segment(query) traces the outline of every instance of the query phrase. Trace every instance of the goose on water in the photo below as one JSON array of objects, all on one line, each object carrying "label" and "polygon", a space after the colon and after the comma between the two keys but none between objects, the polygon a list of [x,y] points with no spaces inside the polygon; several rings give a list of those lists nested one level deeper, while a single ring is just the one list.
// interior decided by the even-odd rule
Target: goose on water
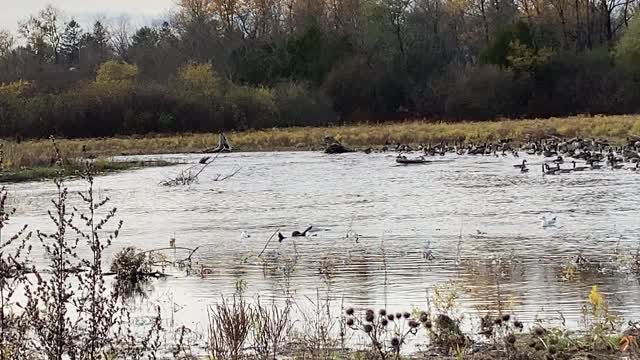
[{"label": "goose on water", "polygon": [[572,161],[573,166],[572,170],[575,171],[583,171],[589,168],[590,167],[580,166],[576,166],[576,160]]},{"label": "goose on water", "polygon": [[598,160],[588,160],[587,162],[592,170],[593,169],[601,169],[602,167]]},{"label": "goose on water", "polygon": [[512,166],[515,168],[519,168],[521,169],[526,167],[526,163],[527,161],[525,158],[523,161],[522,159],[522,164],[518,164]]},{"label": "goose on water", "polygon": [[312,228],[312,226],[308,226],[303,232],[297,231],[292,232],[292,237],[305,237],[307,234]]},{"label": "goose on water", "polygon": [[549,164],[542,164],[542,171],[544,175],[554,175],[557,173],[558,169],[556,168],[551,168],[547,165]]},{"label": "goose on water", "polygon": [[573,171],[573,169],[562,169],[560,168],[560,164],[557,164],[556,167],[556,173],[565,174],[569,173]]}]

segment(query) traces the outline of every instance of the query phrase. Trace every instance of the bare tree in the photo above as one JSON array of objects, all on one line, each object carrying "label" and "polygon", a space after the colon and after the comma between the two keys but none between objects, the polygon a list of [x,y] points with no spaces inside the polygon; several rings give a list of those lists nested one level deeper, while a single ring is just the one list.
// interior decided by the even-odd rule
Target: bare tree
[{"label": "bare tree", "polygon": [[0,29],[0,60],[6,60],[6,58],[9,54],[13,48],[14,44],[14,39],[11,33],[8,31],[4,29]]},{"label": "bare tree", "polygon": [[45,8],[36,15],[32,15],[28,20],[21,22],[19,31],[22,36],[36,53],[42,56],[47,56],[47,52],[56,65],[59,61],[63,33],[64,29],[64,22],[63,15],[60,10],[50,5]]},{"label": "bare tree", "polygon": [[129,17],[125,16],[120,16],[112,21],[111,26],[111,43],[115,53],[117,57],[123,60],[128,60],[129,50],[130,45],[131,47],[131,25]]}]

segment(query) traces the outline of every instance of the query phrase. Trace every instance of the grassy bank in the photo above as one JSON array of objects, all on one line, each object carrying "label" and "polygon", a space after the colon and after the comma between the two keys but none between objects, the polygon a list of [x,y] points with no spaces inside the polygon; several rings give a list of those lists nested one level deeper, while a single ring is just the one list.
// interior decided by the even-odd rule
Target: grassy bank
[{"label": "grassy bank", "polygon": [[[0,183],[14,183],[52,179],[61,174],[64,177],[71,177],[76,176],[79,172],[81,167],[81,163],[67,163],[62,169],[52,166],[40,166],[17,168],[0,171]],[[166,166],[173,165],[173,163],[164,161],[127,161],[117,162],[102,160],[94,162],[94,169],[97,175],[120,171],[129,170],[138,168],[154,166]]]},{"label": "grassy bank", "polygon": [[[275,129],[229,133],[228,138],[236,149],[243,151],[314,150],[321,149],[324,137],[332,136],[352,147],[361,148],[388,143],[434,143],[443,141],[452,142],[488,142],[506,138],[522,141],[553,135],[566,137],[605,138],[612,140],[622,140],[631,135],[640,135],[640,116],[579,117],[481,122],[444,123],[419,121],[385,124],[363,124],[333,127]],[[99,157],[125,155],[199,152],[217,144],[217,135],[209,134],[162,135],[137,137],[59,140],[58,145],[65,158],[75,158],[84,156]],[[50,140],[36,140],[17,143],[9,141],[4,144],[4,169],[13,170],[26,168],[49,167],[53,153]]]},{"label": "grassy bank", "polygon": [[311,148],[320,146],[324,137],[330,135],[351,146],[360,147],[390,143],[435,143],[443,141],[450,142],[490,142],[505,138],[510,138],[516,141],[525,141],[529,139],[537,139],[552,135],[564,137],[605,138],[612,140],[622,140],[631,135],[640,135],[640,116],[579,117],[521,120],[509,120],[490,122],[476,122],[446,123],[417,121],[389,124],[363,124],[329,128],[297,128],[254,131],[231,134],[229,138],[234,145],[251,150],[267,150],[283,148]]}]

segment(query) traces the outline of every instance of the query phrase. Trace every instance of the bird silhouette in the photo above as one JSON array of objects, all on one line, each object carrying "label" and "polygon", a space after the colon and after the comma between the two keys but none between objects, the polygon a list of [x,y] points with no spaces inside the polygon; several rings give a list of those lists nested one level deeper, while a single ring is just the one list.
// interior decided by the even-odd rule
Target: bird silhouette
[{"label": "bird silhouette", "polygon": [[310,226],[303,231],[304,232],[294,231],[291,236],[294,237],[305,237],[308,231],[309,232],[312,228],[312,226]]}]

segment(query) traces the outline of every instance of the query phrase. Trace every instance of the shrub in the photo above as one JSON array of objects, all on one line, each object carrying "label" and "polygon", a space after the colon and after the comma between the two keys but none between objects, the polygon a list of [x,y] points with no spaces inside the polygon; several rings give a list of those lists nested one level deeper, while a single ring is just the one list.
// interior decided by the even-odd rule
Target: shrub
[{"label": "shrub", "polygon": [[98,69],[96,77],[96,83],[101,84],[121,83],[130,84],[137,78],[139,72],[137,66],[123,62],[114,60],[110,60],[100,65]]},{"label": "shrub", "polygon": [[335,114],[331,107],[331,102],[324,93],[311,90],[303,84],[287,82],[278,84],[274,89],[274,96],[279,114],[278,126],[317,126],[325,124],[335,119]]},{"label": "shrub", "polygon": [[209,64],[190,63],[178,69],[177,78],[177,83],[180,89],[186,93],[206,97],[219,93],[217,86],[218,81],[211,65]]},{"label": "shrub", "polygon": [[272,124],[277,115],[277,108],[274,98],[273,91],[267,88],[255,88],[244,86],[232,86],[225,96],[224,108],[226,117],[225,128],[247,129],[252,128],[262,128],[267,127]]},{"label": "shrub", "polygon": [[509,116],[515,113],[513,106],[514,92],[516,88],[513,74],[507,70],[503,70],[496,66],[492,65],[482,65],[484,66],[472,67],[467,69],[461,79],[456,82],[446,101],[445,110],[448,115],[454,118],[461,119],[486,119],[504,116]]}]

